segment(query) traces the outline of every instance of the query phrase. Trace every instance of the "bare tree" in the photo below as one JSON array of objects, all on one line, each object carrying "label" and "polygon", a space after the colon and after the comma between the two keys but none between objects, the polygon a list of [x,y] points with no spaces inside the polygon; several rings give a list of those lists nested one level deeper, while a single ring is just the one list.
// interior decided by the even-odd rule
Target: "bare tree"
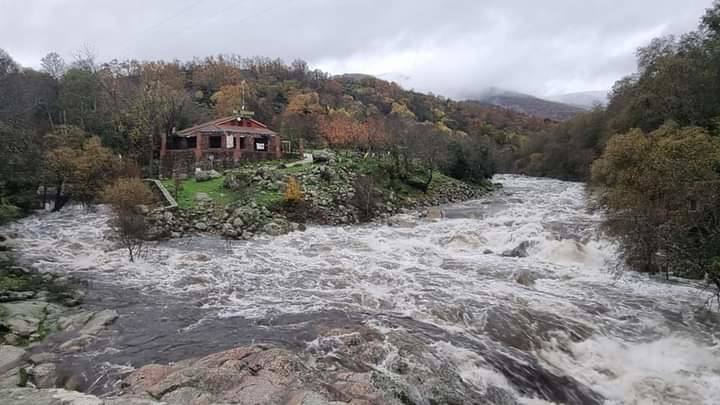
[{"label": "bare tree", "polygon": [[74,67],[91,72],[96,72],[97,68],[96,60],[97,54],[89,45],[86,44],[74,54],[75,60],[73,63]]},{"label": "bare tree", "polygon": [[154,200],[154,196],[148,187],[139,178],[121,178],[105,189],[103,195],[105,201],[112,206],[113,214],[112,225],[122,244],[128,250],[130,262],[133,262],[142,251],[147,235],[148,226],[144,216],[139,210],[138,206],[151,204]]},{"label": "bare tree", "polygon": [[369,220],[374,216],[376,209],[376,202],[379,197],[377,192],[375,189],[375,182],[372,177],[363,175],[356,178],[353,183],[353,190],[354,192],[351,204],[358,209],[360,220],[365,221]]},{"label": "bare tree", "polygon": [[53,77],[58,80],[63,76],[66,70],[65,62],[61,56],[55,52],[51,52],[41,59],[41,65],[44,71],[49,74]]}]

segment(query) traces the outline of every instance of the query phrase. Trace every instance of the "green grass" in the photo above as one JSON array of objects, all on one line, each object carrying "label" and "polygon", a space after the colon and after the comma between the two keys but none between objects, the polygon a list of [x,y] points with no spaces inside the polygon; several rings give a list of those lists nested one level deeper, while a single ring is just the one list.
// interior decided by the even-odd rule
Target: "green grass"
[{"label": "green grass", "polygon": [[278,191],[258,191],[253,193],[253,200],[260,206],[265,207],[269,209],[278,205],[283,202],[283,195]]},{"label": "green grass", "polygon": [[219,178],[202,182],[198,182],[193,179],[186,180],[181,183],[180,192],[176,194],[174,181],[172,179],[163,181],[163,183],[170,193],[175,196],[179,207],[182,208],[193,208],[196,204],[195,197],[197,193],[206,193],[216,204],[225,205],[237,201],[240,197],[239,193],[225,189],[223,185],[224,176]]},{"label": "green grass", "polygon": [[310,164],[301,164],[303,165],[298,165],[290,167],[279,169],[277,169],[278,172],[282,174],[289,175],[296,175],[302,173],[312,167],[312,165]]}]

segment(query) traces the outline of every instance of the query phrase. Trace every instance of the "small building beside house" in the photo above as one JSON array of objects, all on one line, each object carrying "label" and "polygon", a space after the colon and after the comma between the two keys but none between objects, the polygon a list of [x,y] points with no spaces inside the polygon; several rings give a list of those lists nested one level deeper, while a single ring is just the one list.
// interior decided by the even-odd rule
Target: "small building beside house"
[{"label": "small building beside house", "polygon": [[249,161],[279,159],[286,157],[302,156],[302,146],[293,151],[289,142],[283,143],[278,134],[270,129],[263,123],[251,118],[251,113],[243,112],[242,114],[225,117],[199,124],[183,130],[174,132],[169,136],[163,138],[161,143],[160,158],[163,175],[170,176],[174,172],[192,174],[196,167],[219,169],[226,169],[236,167],[241,161]]}]

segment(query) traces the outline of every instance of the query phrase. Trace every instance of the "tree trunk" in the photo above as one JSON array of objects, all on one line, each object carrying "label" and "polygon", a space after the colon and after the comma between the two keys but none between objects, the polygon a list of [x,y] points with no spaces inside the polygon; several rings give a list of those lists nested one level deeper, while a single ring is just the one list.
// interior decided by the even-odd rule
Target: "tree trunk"
[{"label": "tree trunk", "polygon": [[424,186],[423,191],[425,193],[427,193],[432,182],[433,178],[433,173],[434,171],[431,164],[431,166],[428,170],[428,178]]},{"label": "tree trunk", "polygon": [[63,182],[59,182],[57,185],[53,208],[52,212],[56,212],[63,208],[63,207],[67,202],[68,201],[68,197],[62,195],[62,186]]}]

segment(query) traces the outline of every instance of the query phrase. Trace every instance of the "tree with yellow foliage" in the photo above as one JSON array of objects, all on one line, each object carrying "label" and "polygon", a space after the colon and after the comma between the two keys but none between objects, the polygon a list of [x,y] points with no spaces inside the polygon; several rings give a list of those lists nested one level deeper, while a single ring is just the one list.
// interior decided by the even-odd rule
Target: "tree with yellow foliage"
[{"label": "tree with yellow foliage", "polygon": [[240,111],[244,108],[247,109],[250,104],[255,102],[256,98],[256,89],[254,83],[248,82],[243,82],[242,84],[236,85],[229,85],[221,87],[220,90],[213,94],[211,99],[215,104],[215,109],[217,116],[225,116],[232,115],[235,111]]},{"label": "tree with yellow foliage", "polygon": [[299,182],[296,177],[290,176],[286,183],[285,191],[283,195],[283,201],[287,204],[295,205],[303,201],[304,196]]}]

